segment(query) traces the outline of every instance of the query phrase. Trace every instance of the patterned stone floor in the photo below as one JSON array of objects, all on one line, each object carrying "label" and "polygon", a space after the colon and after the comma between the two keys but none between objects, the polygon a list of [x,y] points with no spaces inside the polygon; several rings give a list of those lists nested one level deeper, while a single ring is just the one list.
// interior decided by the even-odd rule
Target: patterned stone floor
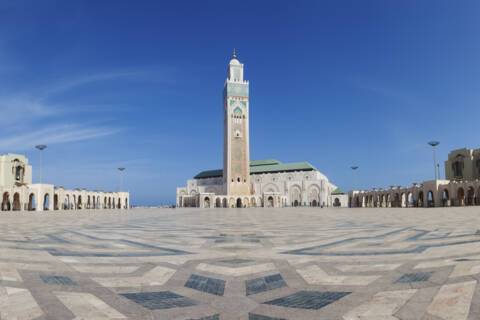
[{"label": "patterned stone floor", "polygon": [[323,209],[304,208],[223,210],[219,209],[138,209],[127,212],[107,212],[0,213],[0,320],[48,319],[194,319],[213,320],[217,319],[270,320],[274,319],[375,320],[397,319],[452,320],[480,319],[480,213],[479,207],[464,208],[408,209]]}]

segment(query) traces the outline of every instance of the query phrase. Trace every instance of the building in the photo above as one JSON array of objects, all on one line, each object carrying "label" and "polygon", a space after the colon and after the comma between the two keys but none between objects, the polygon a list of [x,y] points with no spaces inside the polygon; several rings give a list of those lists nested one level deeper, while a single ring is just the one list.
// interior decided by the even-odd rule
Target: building
[{"label": "building", "polygon": [[368,191],[353,191],[349,193],[349,207],[436,207],[480,205],[480,149],[473,150],[465,148],[451,151],[445,164],[445,179],[426,181],[422,183],[413,183],[411,187],[392,186],[387,189],[375,189]]},{"label": "building", "polygon": [[114,192],[92,191],[81,189],[69,190],[49,184],[32,184],[32,166],[28,164],[28,160],[25,156],[16,154],[8,154],[4,155],[0,155],[0,179],[1,211],[37,211],[103,209],[125,209],[129,208],[129,192]]},{"label": "building", "polygon": [[[332,192],[338,189],[324,175],[308,162],[285,163],[275,160],[263,160],[251,161],[249,147],[249,82],[244,79],[244,65],[240,63],[234,52],[233,56],[229,63],[223,93],[224,133],[223,169],[203,171],[187,182],[187,186],[177,188],[176,197],[176,206],[181,207],[199,207],[203,208],[216,207],[232,208],[255,207],[314,206],[333,206]],[[335,197],[335,206],[347,206],[348,195],[337,193]]]}]

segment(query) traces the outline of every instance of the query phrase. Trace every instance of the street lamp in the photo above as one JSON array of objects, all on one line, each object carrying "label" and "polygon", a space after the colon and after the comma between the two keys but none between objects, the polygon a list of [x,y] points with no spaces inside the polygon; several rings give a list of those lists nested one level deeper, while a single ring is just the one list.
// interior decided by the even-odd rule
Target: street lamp
[{"label": "street lamp", "polygon": [[434,166],[434,170],[435,180],[437,180],[438,179],[437,174],[437,166],[436,155],[435,148],[441,143],[437,141],[431,141],[427,143],[431,146],[432,146],[433,154]]},{"label": "street lamp", "polygon": [[126,168],[122,167],[119,167],[118,170],[119,170],[120,182],[119,191],[122,191],[123,187],[123,172],[124,172]]},{"label": "street lamp", "polygon": [[357,182],[357,179],[355,173],[358,169],[359,167],[355,165],[353,166],[351,166],[351,168],[354,173],[354,188],[357,187],[359,186],[356,186]]},{"label": "street lamp", "polygon": [[39,177],[39,181],[41,185],[42,183],[42,172],[43,166],[42,151],[47,148],[47,145],[46,145],[40,144],[42,145],[37,145],[34,147],[40,151],[40,162]]}]

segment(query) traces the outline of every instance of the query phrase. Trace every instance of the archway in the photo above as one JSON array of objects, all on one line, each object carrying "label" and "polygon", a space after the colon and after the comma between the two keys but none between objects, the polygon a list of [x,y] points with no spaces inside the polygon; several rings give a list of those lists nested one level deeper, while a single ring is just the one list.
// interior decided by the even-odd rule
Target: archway
[{"label": "archway", "polygon": [[125,202],[125,209],[128,209],[129,208],[128,204],[128,200],[126,197]]},{"label": "archway", "polygon": [[2,211],[10,211],[11,209],[10,198],[9,198],[10,196],[8,192],[4,192],[2,200]]},{"label": "archway", "polygon": [[221,206],[221,199],[220,198],[216,198],[215,205],[216,208],[220,208]]},{"label": "archway", "polygon": [[435,202],[434,195],[432,191],[428,191],[427,196],[427,207],[435,207]]},{"label": "archway", "polygon": [[94,196],[92,196],[92,207],[90,208],[95,209],[96,209],[96,197]]},{"label": "archway", "polygon": [[415,200],[413,194],[414,193],[409,192],[407,196],[407,207],[413,207],[415,204]]},{"label": "archway", "polygon": [[297,206],[301,205],[302,200],[301,193],[301,188],[297,185],[295,185],[291,187],[290,192],[290,201],[292,202],[293,206]]},{"label": "archway", "polygon": [[236,207],[238,208],[242,208],[242,199],[240,198],[239,197],[236,201]]},{"label": "archway", "polygon": [[474,204],[475,196],[475,192],[473,187],[469,187],[467,191],[466,205],[469,206],[473,206]]},{"label": "archway", "polygon": [[29,196],[28,209],[30,211],[32,211],[36,210],[36,201],[35,196],[32,192]]},{"label": "archway", "polygon": [[111,209],[111,199],[112,198],[108,197],[108,207],[107,205],[108,209]]},{"label": "archway", "polygon": [[311,205],[314,207],[317,207],[318,205],[318,204],[317,200],[313,200]]},{"label": "archway", "polygon": [[424,195],[423,191],[420,191],[418,197],[417,203],[417,207],[424,207]]},{"label": "archway", "polygon": [[335,207],[339,207],[341,206],[341,202],[340,202],[339,198],[335,198],[334,201],[333,206]]},{"label": "archway", "polygon": [[44,211],[48,211],[50,206],[50,197],[48,193],[44,195],[43,208]]},{"label": "archway", "polygon": [[209,197],[205,197],[204,200],[204,207],[206,208],[210,208],[210,199]]},{"label": "archway", "polygon": [[21,210],[20,195],[18,192],[14,194],[13,201],[13,210],[15,211],[19,211]]},{"label": "archway", "polygon": [[87,200],[86,209],[90,209],[91,205],[91,197],[89,196],[87,196]]},{"label": "archway", "polygon": [[65,210],[67,210],[71,209],[70,202],[70,196],[68,195],[67,194],[64,200],[64,204],[63,206]]},{"label": "archway", "polygon": [[122,199],[118,198],[117,205],[117,209],[121,209],[121,200]]},{"label": "archway", "polygon": [[464,206],[465,204],[465,192],[463,188],[461,186],[457,191],[457,205],[460,206]]},{"label": "archway", "polygon": [[448,189],[444,189],[442,192],[442,204],[445,208],[446,207],[450,206],[450,198]]},{"label": "archway", "polygon": [[59,210],[58,203],[58,194],[54,194],[54,210]]},{"label": "archway", "polygon": [[80,195],[78,196],[77,205],[77,209],[82,209],[83,206],[82,201],[82,196]]},{"label": "archway", "polygon": [[104,202],[103,207],[104,209],[108,208],[108,204],[107,197],[104,197]]},{"label": "archway", "polygon": [[223,198],[222,202],[223,208],[227,208],[227,198]]},{"label": "archway", "polygon": [[251,205],[252,207],[256,207],[256,202],[255,198],[252,198],[251,201]]},{"label": "archway", "polygon": [[[267,200],[268,207],[274,207],[274,198],[271,196],[269,196]],[[298,201],[297,204],[298,206]]]},{"label": "archway", "polygon": [[395,193],[394,198],[394,205],[392,206],[397,207],[401,207],[400,198],[400,197],[399,193]]}]

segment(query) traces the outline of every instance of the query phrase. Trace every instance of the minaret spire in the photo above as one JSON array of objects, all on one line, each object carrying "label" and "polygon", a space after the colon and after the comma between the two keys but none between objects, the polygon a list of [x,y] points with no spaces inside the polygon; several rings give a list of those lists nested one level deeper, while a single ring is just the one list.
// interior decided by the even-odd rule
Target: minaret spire
[{"label": "minaret spire", "polygon": [[233,50],[232,58],[237,58],[236,51],[236,50],[234,47]]}]

